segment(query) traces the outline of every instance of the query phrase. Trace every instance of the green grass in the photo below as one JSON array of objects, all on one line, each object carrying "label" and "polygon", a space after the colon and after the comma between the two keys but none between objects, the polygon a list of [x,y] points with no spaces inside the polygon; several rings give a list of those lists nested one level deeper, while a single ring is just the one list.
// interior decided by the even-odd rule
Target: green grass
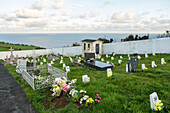
[{"label": "green grass", "polygon": [[39,47],[33,46],[24,46],[13,44],[1,44],[0,42],[0,51],[9,51],[10,47],[11,47],[15,50],[13,51],[18,50],[28,50],[39,49]]},{"label": "green grass", "polygon": [[[28,98],[36,108],[36,111],[45,113],[52,112],[57,112],[66,113],[64,112],[77,113],[85,112],[92,113],[110,113],[114,112],[116,113],[127,112],[144,113],[153,112],[150,107],[150,100],[149,95],[154,92],[157,92],[159,99],[163,101],[164,107],[164,112],[170,112],[170,54],[162,54],[154,56],[150,55],[149,54],[149,58],[145,58],[142,54],[142,58],[139,62],[138,69],[133,73],[125,73],[125,67],[128,61],[127,55],[123,55],[123,63],[119,66],[114,67],[112,71],[114,75],[110,78],[107,77],[107,71],[99,71],[88,69],[82,66],[78,67],[73,66],[68,57],[64,59],[65,64],[69,66],[71,71],[68,75],[68,79],[77,79],[76,85],[78,90],[82,89],[86,90],[88,95],[94,99],[96,98],[96,94],[99,94],[102,98],[100,103],[94,105],[92,108],[79,110],[77,106],[72,102],[65,107],[60,109],[54,110],[52,104],[50,109],[46,110],[42,102],[43,102],[45,98],[46,91],[49,91],[49,89],[45,89],[33,91],[30,86],[26,87],[24,82],[20,81],[20,76],[22,75],[18,75],[15,71],[15,67],[8,65],[6,67],[8,70],[14,77],[22,87],[26,93]],[[82,83],[82,75],[87,75],[91,78],[91,82],[86,84]],[[149,69],[144,72],[141,72],[141,63],[145,63],[146,67]],[[53,66],[58,67],[56,68],[62,69],[62,65],[59,64],[60,60],[57,60]],[[151,68],[151,61],[155,61],[158,67],[156,68]],[[161,58],[164,57],[167,63],[166,65],[161,65]],[[114,60],[115,66],[120,55],[116,55]],[[107,61],[111,61],[110,58],[106,58],[104,54],[105,63]]]}]

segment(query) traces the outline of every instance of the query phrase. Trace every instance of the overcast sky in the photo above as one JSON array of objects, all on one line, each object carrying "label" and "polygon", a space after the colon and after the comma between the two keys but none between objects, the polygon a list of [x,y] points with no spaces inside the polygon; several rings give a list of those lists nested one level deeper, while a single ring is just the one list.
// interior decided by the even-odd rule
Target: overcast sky
[{"label": "overcast sky", "polygon": [[105,32],[114,33],[161,33],[167,31],[165,30],[170,30],[170,0],[0,0],[0,32],[3,33],[9,32],[14,33],[14,32],[19,33],[51,33],[49,32],[56,33],[107,33]]}]

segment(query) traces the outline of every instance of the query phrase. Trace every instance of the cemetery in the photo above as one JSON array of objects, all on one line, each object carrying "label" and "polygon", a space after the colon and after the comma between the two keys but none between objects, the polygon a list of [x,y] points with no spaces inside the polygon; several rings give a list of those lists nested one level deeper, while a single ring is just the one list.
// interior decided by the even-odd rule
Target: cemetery
[{"label": "cemetery", "polygon": [[[127,54],[106,54],[94,57],[94,55],[88,55],[84,57],[80,55],[74,56],[52,55],[39,55],[33,50],[32,55],[18,59],[15,63],[4,65],[22,87],[26,93],[28,98],[35,108],[37,112],[95,112],[152,112],[161,110],[165,112],[169,112],[170,108],[169,107],[170,94],[169,90],[170,84],[170,69],[169,71],[170,63],[170,55],[168,54]],[[98,70],[91,68],[86,68],[88,67],[83,65],[88,62],[93,63],[89,60],[94,60],[102,65],[107,65],[111,66],[103,70]],[[156,98],[162,101],[155,101],[154,98]],[[75,65],[75,63],[80,63],[80,65]],[[2,65],[5,61],[1,61]],[[83,60],[84,64],[81,66],[82,62]],[[157,106],[156,110],[153,106]]]}]

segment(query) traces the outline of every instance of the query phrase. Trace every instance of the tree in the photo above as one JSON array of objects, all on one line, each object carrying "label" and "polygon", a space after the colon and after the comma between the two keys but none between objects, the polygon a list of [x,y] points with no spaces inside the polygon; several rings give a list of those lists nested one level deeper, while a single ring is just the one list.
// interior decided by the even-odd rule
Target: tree
[{"label": "tree", "polygon": [[113,41],[112,37],[110,40],[110,43],[114,42]]}]

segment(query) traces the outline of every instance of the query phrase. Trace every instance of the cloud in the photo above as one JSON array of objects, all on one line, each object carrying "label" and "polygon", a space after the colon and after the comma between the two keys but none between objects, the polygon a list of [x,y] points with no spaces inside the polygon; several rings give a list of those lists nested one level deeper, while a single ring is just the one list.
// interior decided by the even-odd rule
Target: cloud
[{"label": "cloud", "polygon": [[62,16],[72,16],[73,14],[74,13],[70,10],[62,10],[61,12]]},{"label": "cloud", "polygon": [[53,8],[57,9],[64,8],[65,4],[65,0],[56,0],[53,4]]},{"label": "cloud", "polygon": [[68,20],[68,19],[64,17],[60,17],[58,20],[58,22],[67,22]]},{"label": "cloud", "polygon": [[140,19],[140,15],[138,15],[138,14],[133,12],[129,12],[121,11],[122,12],[115,13],[113,14],[111,18],[112,18],[112,21],[118,23],[116,22],[121,23],[129,23],[136,22]]},{"label": "cloud", "polygon": [[38,9],[46,8],[50,8],[51,6],[51,2],[48,0],[38,0],[33,4],[33,8]]},{"label": "cloud", "polygon": [[106,5],[111,4],[111,1],[105,1],[104,4]]},{"label": "cloud", "polygon": [[94,10],[90,12],[90,17],[96,17],[100,15],[100,12],[96,10]]},{"label": "cloud", "polygon": [[17,10],[16,12],[16,16],[20,18],[34,18],[47,17],[48,15],[45,11],[41,10],[33,9],[25,8],[23,9]]},{"label": "cloud", "polygon": [[86,13],[83,13],[78,16],[80,19],[85,19],[87,15]]},{"label": "cloud", "polygon": [[170,26],[170,19],[160,19],[162,20],[158,20],[156,21],[160,24],[169,24]]},{"label": "cloud", "polygon": [[145,11],[141,14],[143,15],[147,15],[151,12]]}]

